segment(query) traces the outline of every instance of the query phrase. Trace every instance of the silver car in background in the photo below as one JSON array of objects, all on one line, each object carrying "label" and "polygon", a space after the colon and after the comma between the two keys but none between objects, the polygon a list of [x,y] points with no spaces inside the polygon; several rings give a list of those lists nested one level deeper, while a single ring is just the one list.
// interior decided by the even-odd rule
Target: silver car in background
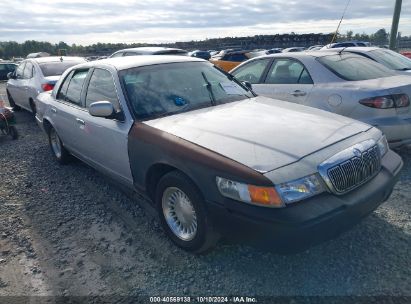
[{"label": "silver car in background", "polygon": [[376,47],[350,47],[346,48],[331,49],[334,51],[340,51],[352,53],[360,55],[373,60],[385,66],[390,69],[397,71],[397,72],[411,75],[411,59],[404,56],[394,51],[388,49]]},{"label": "silver car in background", "polygon": [[232,70],[231,74],[241,81],[247,81],[253,85],[253,89],[257,94],[317,108],[356,119],[377,127],[385,133],[391,147],[397,147],[411,143],[411,115],[410,111],[411,77],[397,74],[397,73],[374,61],[359,55],[345,52],[320,51],[312,52],[286,53],[269,55],[251,59]]},{"label": "silver car in background", "polygon": [[34,102],[35,98],[39,93],[52,90],[55,84],[65,70],[75,65],[86,62],[85,58],[77,57],[56,57],[51,57],[33,58],[22,61],[13,73],[9,73],[6,92],[11,106],[16,110],[21,108],[35,113],[36,110]]}]

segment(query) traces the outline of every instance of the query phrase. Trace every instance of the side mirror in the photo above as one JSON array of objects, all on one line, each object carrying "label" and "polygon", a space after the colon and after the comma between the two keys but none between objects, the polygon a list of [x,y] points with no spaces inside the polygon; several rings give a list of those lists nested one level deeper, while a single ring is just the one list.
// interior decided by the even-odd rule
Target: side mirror
[{"label": "side mirror", "polygon": [[93,102],[89,107],[89,111],[90,115],[97,117],[111,118],[115,116],[115,110],[111,102],[105,101],[100,101],[98,102]]},{"label": "side mirror", "polygon": [[247,81],[243,81],[242,84],[248,89],[250,90],[248,91],[252,91],[252,84],[251,83]]},{"label": "side mirror", "polygon": [[10,72],[7,74],[7,78],[10,79],[16,79],[16,77],[14,73],[15,72]]}]

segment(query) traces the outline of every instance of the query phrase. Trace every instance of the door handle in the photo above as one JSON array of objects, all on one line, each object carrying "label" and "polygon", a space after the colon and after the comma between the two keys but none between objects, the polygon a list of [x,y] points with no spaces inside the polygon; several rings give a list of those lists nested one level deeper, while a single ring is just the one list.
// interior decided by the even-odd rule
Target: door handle
[{"label": "door handle", "polygon": [[304,91],[298,90],[293,91],[295,92],[290,93],[290,95],[297,97],[305,96],[308,94]]},{"label": "door handle", "polygon": [[85,121],[81,119],[77,118],[76,117],[76,122],[79,124],[84,126],[85,125]]},{"label": "door handle", "polygon": [[51,112],[53,113],[57,113],[57,112],[56,108],[51,108]]}]

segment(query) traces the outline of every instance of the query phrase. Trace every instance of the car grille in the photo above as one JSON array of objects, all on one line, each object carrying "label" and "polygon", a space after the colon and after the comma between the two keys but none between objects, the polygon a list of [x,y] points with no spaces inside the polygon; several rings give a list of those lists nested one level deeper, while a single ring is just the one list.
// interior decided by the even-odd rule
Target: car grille
[{"label": "car grille", "polygon": [[339,194],[345,193],[355,188],[364,183],[376,175],[380,171],[381,165],[381,159],[378,147],[376,145],[362,152],[357,149],[357,155],[332,167],[328,168],[327,175],[335,191]]}]

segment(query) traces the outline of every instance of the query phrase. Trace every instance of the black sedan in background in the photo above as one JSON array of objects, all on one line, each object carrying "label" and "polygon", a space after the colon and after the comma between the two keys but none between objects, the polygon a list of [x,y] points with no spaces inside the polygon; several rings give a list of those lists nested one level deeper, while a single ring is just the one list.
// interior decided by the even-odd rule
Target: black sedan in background
[{"label": "black sedan in background", "polygon": [[11,72],[14,72],[17,66],[15,63],[9,62],[0,62],[0,80],[7,80],[7,74]]}]

